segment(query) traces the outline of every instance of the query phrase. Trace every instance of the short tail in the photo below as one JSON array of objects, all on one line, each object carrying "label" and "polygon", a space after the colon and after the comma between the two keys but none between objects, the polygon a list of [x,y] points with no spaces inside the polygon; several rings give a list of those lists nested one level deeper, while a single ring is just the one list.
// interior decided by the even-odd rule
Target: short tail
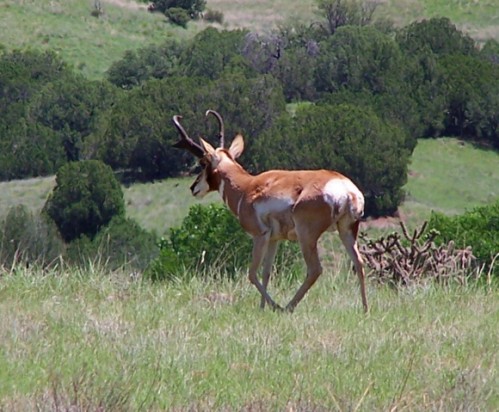
[{"label": "short tail", "polygon": [[364,213],[364,206],[365,202],[364,197],[360,191],[355,191],[357,192],[350,192],[349,196],[350,198],[350,204],[349,206],[350,214],[353,220],[357,221],[361,219],[363,217]]}]

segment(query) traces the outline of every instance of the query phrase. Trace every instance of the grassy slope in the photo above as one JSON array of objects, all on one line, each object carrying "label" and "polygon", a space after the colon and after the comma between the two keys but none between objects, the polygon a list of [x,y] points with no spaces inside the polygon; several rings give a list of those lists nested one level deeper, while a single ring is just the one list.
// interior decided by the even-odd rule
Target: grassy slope
[{"label": "grassy slope", "polygon": [[91,16],[93,0],[41,0],[31,1],[5,0],[0,3],[0,44],[10,49],[29,47],[54,50],[61,55],[63,59],[71,64],[89,78],[100,78],[113,62],[121,58],[126,50],[135,49],[159,42],[169,36],[182,37],[189,32],[167,25],[161,15],[148,13],[144,10],[116,5],[115,2],[101,1],[105,14],[98,18]]},{"label": "grassy slope", "polygon": [[[8,49],[31,47],[56,50],[67,61],[89,78],[101,78],[112,62],[120,59],[125,51],[140,48],[151,43],[157,43],[169,36],[180,38],[188,37],[207,26],[203,23],[190,24],[188,30],[167,25],[163,16],[149,13],[132,0],[100,0],[106,14],[98,18],[90,16],[94,2],[89,0],[4,0],[0,4],[0,45]],[[421,17],[448,16],[462,28],[478,39],[494,38],[499,40],[499,15],[494,0],[473,1],[413,0],[390,0],[381,3],[377,10],[378,17],[387,17],[402,25]],[[317,20],[314,0],[233,1],[225,0],[208,0],[208,8],[224,11],[225,20],[224,27],[229,28],[242,27],[266,32],[288,19],[306,21]]]},{"label": "grassy slope", "polygon": [[383,2],[383,6],[378,9],[378,15],[392,19],[399,25],[405,25],[412,21],[423,18],[438,17],[444,16],[449,18],[461,29],[469,33],[471,36],[480,41],[492,38],[499,40],[499,11],[496,0],[388,0]]},{"label": "grassy slope", "polygon": [[409,170],[409,177],[406,189],[408,194],[407,199],[402,208],[402,212],[408,217],[414,216],[414,218],[421,220],[427,217],[429,210],[434,210],[449,214],[457,214],[481,205],[489,204],[499,199],[499,156],[497,152],[489,150],[476,148],[470,144],[451,138],[431,140],[420,139],[414,153]]},{"label": "grassy slope", "polygon": [[[327,271],[292,316],[259,311],[257,291],[247,282],[213,283],[196,280],[177,284],[153,284],[127,281],[123,275],[69,271],[38,276],[27,270],[20,269],[0,282],[0,409],[12,411],[47,410],[112,410],[156,410],[337,411],[409,410],[414,411],[499,410],[498,384],[499,298],[498,289],[433,288],[396,292],[370,285],[368,292],[372,309],[368,317],[362,313],[357,285],[353,278]],[[272,286],[278,301],[286,301],[297,285]]]}]

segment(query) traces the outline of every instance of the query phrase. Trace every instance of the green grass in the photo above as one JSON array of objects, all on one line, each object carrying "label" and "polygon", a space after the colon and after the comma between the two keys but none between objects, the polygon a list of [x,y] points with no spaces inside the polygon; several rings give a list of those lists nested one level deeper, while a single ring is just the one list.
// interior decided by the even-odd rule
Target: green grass
[{"label": "green grass", "polygon": [[[47,49],[56,51],[62,58],[91,79],[101,78],[110,65],[121,58],[126,50],[132,50],[163,41],[168,37],[182,38],[190,32],[166,24],[164,16],[149,13],[145,10],[125,7],[117,5],[113,2],[102,1],[105,14],[98,18],[92,16],[93,0],[40,0],[32,1],[4,0],[0,5],[0,44],[9,49],[31,47],[37,49]],[[124,5],[129,2],[123,0]]]},{"label": "green grass", "polygon": [[499,40],[499,11],[496,0],[416,0],[386,0],[377,10],[377,16],[387,18],[393,20],[398,26],[409,24],[410,22],[424,18],[441,17],[448,17],[459,29],[464,31],[474,38],[479,41],[484,41],[490,38]]},{"label": "green grass", "polygon": [[[368,287],[372,311],[367,317],[362,313],[356,279],[326,272],[292,316],[257,310],[259,299],[256,289],[242,278],[239,282],[205,282],[197,280],[179,284],[150,284],[127,280],[125,274],[81,273],[69,270],[44,275],[21,269],[15,273],[4,274],[0,284],[0,409],[9,410],[67,410],[72,405],[88,410],[174,410],[345,410],[371,411],[376,410],[495,410],[499,409],[498,386],[499,297],[496,290],[465,288],[430,288],[397,293],[387,288]],[[282,284],[272,289],[279,301],[287,300],[297,285]]]},{"label": "green grass", "polygon": [[0,186],[2,189],[4,195],[0,197],[0,218],[2,218],[8,213],[9,209],[17,205],[25,205],[33,212],[39,212],[43,206],[49,194],[52,190],[55,184],[55,177],[34,178],[19,180],[0,182]]},{"label": "green grass", "polygon": [[475,207],[492,203],[499,198],[499,160],[497,151],[475,148],[471,144],[454,139],[447,138],[431,140],[420,139],[413,155],[409,170],[410,175],[406,189],[408,196],[405,207],[413,207],[417,209],[435,210],[448,214],[458,214]]},{"label": "green grass", "polygon": [[166,233],[169,228],[175,226],[180,226],[183,219],[187,214],[190,207],[197,203],[207,204],[220,201],[217,193],[212,193],[206,196],[201,202],[192,196],[189,187],[193,183],[194,177],[184,178],[168,179],[160,182],[141,184],[136,184],[124,189],[126,204],[126,208],[128,216],[136,220],[143,227],[149,230],[153,230],[160,235]]}]

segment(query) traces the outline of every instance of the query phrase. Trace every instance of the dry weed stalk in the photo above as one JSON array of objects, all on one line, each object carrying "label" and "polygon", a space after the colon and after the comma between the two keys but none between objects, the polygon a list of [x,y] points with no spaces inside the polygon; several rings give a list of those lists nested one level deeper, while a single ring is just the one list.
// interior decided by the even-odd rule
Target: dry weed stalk
[{"label": "dry weed stalk", "polygon": [[426,220],[420,229],[415,229],[411,236],[404,223],[400,222],[403,238],[400,233],[394,232],[385,237],[374,240],[370,239],[363,233],[359,236],[365,243],[361,245],[360,251],[368,266],[372,271],[371,276],[375,276],[379,282],[407,286],[421,283],[431,279],[439,282],[446,283],[451,279],[463,284],[476,267],[476,259],[470,247],[463,249],[457,249],[453,241],[438,247],[434,241],[438,234],[434,229],[425,234],[427,223]]}]

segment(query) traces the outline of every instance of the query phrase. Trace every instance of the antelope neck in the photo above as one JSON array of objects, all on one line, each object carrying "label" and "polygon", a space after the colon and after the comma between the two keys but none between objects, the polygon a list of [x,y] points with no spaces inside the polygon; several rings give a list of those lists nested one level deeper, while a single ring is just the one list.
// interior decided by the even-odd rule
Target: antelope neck
[{"label": "antelope neck", "polygon": [[219,190],[219,192],[224,202],[235,216],[239,216],[242,203],[244,199],[245,192],[243,189],[247,180],[252,177],[248,173],[241,168],[234,165],[235,167],[229,167],[229,170],[225,170],[225,166],[222,170],[218,169],[221,179]]}]

